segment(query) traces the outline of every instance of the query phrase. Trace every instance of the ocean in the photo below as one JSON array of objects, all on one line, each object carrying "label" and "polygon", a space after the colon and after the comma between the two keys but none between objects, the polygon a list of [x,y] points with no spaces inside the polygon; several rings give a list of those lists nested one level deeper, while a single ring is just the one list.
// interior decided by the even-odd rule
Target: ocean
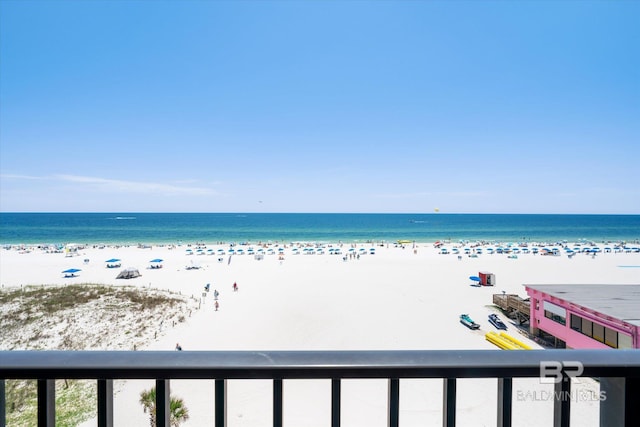
[{"label": "ocean", "polygon": [[544,242],[575,241],[585,240],[598,242],[609,241],[640,241],[640,215],[466,214],[431,213],[427,214],[381,214],[247,213],[0,213],[0,244],[62,244],[66,243],[107,244],[153,244],[237,242],[369,242],[408,240],[419,242],[476,240],[510,242],[523,241]]}]

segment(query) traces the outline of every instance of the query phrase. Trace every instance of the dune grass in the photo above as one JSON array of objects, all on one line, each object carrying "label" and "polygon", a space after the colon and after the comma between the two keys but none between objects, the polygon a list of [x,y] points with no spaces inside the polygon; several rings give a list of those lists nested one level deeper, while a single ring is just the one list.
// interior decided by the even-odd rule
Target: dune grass
[{"label": "dune grass", "polygon": [[[184,321],[195,305],[194,301],[180,295],[154,289],[86,284],[64,286],[33,286],[0,290],[0,322],[2,329],[0,340],[0,350],[93,350],[98,349],[111,350],[134,349],[154,339],[158,334],[157,326],[160,319],[167,325]],[[96,381],[56,380],[56,425],[73,427],[96,414]],[[37,426],[37,407],[36,380],[7,380],[5,384],[7,426]]]}]

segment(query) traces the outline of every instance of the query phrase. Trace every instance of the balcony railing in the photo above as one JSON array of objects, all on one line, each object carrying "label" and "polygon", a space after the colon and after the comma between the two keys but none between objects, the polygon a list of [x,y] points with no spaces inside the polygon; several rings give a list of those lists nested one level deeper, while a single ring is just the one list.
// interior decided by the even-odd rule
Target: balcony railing
[{"label": "balcony railing", "polygon": [[157,426],[169,427],[169,389],[171,379],[193,379],[212,380],[215,388],[214,415],[216,427],[226,427],[227,411],[227,380],[244,379],[271,379],[273,383],[273,427],[283,426],[283,379],[331,379],[331,427],[339,427],[341,420],[341,379],[388,379],[387,426],[399,426],[400,379],[443,378],[443,427],[453,427],[456,423],[456,380],[462,378],[497,378],[497,423],[499,427],[512,426],[512,382],[513,378],[540,377],[541,365],[561,366],[564,361],[566,369],[553,374],[564,378],[555,384],[553,426],[566,427],[570,425],[570,399],[562,398],[572,390],[570,378],[578,366],[582,368],[581,376],[597,378],[608,399],[600,402],[600,427],[636,426],[640,416],[640,350],[542,350],[538,351],[444,350],[423,351],[327,351],[171,352],[122,352],[10,351],[0,352],[0,426],[5,427],[5,379],[27,379],[38,380],[38,426],[53,426],[55,422],[55,379],[96,379],[98,427],[113,427],[113,379],[153,379],[156,383]]}]

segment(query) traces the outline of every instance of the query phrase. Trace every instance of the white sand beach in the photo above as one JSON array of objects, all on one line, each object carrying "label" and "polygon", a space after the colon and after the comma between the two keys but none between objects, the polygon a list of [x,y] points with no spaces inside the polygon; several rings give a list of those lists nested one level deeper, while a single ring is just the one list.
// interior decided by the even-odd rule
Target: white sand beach
[{"label": "white sand beach", "polygon": [[[475,257],[442,254],[430,244],[407,245],[404,249],[393,245],[375,246],[375,254],[369,253],[372,245],[359,245],[352,251],[362,255],[342,260],[352,246],[344,244],[341,255],[320,254],[294,254],[291,245],[285,249],[282,261],[275,246],[259,261],[252,255],[233,255],[229,262],[228,245],[207,245],[199,256],[195,246],[83,247],[72,257],[31,247],[0,250],[0,281],[2,288],[26,285],[85,283],[118,284],[167,289],[202,299],[200,309],[186,322],[164,332],[160,339],[141,350],[173,350],[178,341],[185,351],[202,350],[394,350],[417,349],[499,349],[484,339],[484,334],[494,328],[487,323],[487,315],[498,311],[492,306],[492,294],[506,292],[526,296],[523,284],[640,284],[640,253],[620,253],[578,254],[573,257],[523,254],[513,259],[504,254],[482,254]],[[329,381],[284,381],[285,426],[329,426],[330,388]],[[386,383],[382,380],[345,381],[343,389],[343,426],[385,426]],[[266,381],[232,381],[229,387],[229,426],[270,426],[271,384]],[[401,426],[441,424],[442,381],[438,380],[401,381]],[[460,380],[458,388],[458,426],[496,425],[496,380]],[[205,381],[173,381],[172,393],[183,398],[191,416],[184,426],[213,425],[213,383]],[[140,390],[150,387],[151,381],[131,381],[119,383],[115,403],[116,425],[148,426],[148,417],[138,402]],[[514,401],[514,426],[551,425],[552,401]],[[598,404],[586,401],[572,405],[572,417],[580,426],[598,425]],[[497,284],[492,287],[473,287],[469,278],[481,271],[494,272]],[[533,379],[514,381],[514,396],[520,390],[552,390]],[[478,331],[471,331],[457,322],[460,313],[467,313],[483,327]],[[500,317],[509,325],[509,333],[537,348],[541,347],[518,332],[512,321],[500,313]],[[128,280],[115,278],[126,267],[137,268],[143,276]],[[106,268],[106,259],[121,259],[121,268]],[[578,386],[597,391],[597,382],[585,380]],[[151,259],[162,259],[163,268],[149,269]],[[63,271],[72,268],[81,269],[75,277],[64,277]],[[219,291],[219,311],[214,310],[213,291]],[[234,282],[238,284],[238,292],[231,290]],[[205,284],[210,284],[210,292],[204,293]],[[82,425],[96,425],[95,420]]]}]

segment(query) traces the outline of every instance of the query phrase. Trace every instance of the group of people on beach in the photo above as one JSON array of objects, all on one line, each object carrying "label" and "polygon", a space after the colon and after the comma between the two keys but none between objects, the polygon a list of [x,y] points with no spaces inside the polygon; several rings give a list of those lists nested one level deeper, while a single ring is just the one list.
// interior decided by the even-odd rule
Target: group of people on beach
[{"label": "group of people on beach", "polygon": [[[217,289],[214,289],[213,293],[214,301],[214,307],[215,311],[219,311],[219,301],[218,301],[220,293]],[[238,287],[237,282],[234,282],[232,286],[233,292],[237,292],[239,288]],[[205,292],[208,293],[210,290],[210,283],[207,283],[204,287]],[[182,351],[182,346],[178,343],[176,343],[175,351]]]},{"label": "group of people on beach", "polygon": [[[219,311],[219,304],[218,299],[220,294],[219,293],[215,288],[213,293],[214,301],[214,307],[215,311]],[[232,286],[233,292],[237,292],[238,291],[238,287],[237,282],[234,282]],[[207,283],[204,288],[204,289],[207,294],[210,290],[210,283]]]}]

